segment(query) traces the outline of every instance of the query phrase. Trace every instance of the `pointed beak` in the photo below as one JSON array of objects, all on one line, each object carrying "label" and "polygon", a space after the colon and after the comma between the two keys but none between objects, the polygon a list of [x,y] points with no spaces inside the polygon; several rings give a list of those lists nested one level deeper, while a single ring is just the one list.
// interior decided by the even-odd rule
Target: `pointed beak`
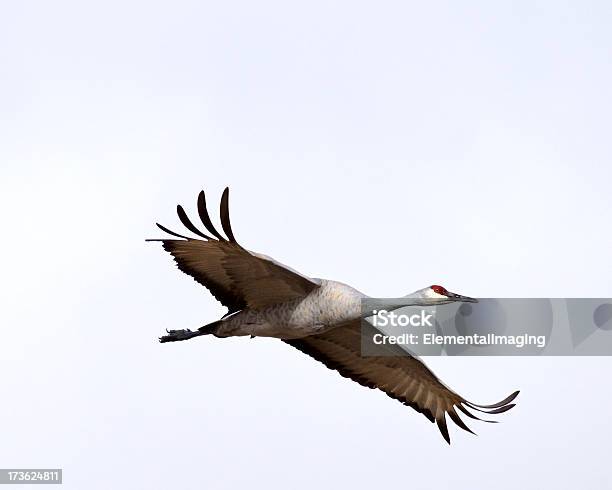
[{"label": "pointed beak", "polygon": [[449,299],[450,299],[455,302],[477,303],[478,301],[477,299],[465,296],[464,296],[454,293],[449,292],[448,295]]}]

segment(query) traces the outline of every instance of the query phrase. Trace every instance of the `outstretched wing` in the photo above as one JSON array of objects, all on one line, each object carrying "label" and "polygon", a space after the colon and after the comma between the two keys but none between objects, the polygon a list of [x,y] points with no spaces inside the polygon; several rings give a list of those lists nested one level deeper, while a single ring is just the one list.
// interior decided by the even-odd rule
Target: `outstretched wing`
[{"label": "outstretched wing", "polygon": [[468,410],[470,409],[490,414],[496,414],[504,412],[515,406],[512,402],[519,392],[517,391],[499,403],[488,405],[477,405],[469,402],[445,386],[421,360],[409,356],[404,350],[396,346],[386,346],[386,356],[361,357],[361,325],[359,320],[320,334],[297,339],[282,340],[321,362],[331,369],[338,371],[341,375],[370,388],[380,389],[389,396],[425,415],[432,422],[436,422],[445,440],[450,444],[450,438],[446,422],[446,415],[461,428],[469,432],[474,433],[459,416],[456,409],[473,419],[482,420]]},{"label": "outstretched wing", "polygon": [[180,270],[188,274],[205,287],[232,313],[247,307],[257,309],[268,305],[280,303],[303,297],[319,286],[317,282],[283,265],[269,257],[246,250],[237,243],[232,230],[229,217],[229,189],[225,188],[220,205],[221,222],[225,237],[215,229],[208,213],[204,191],[200,192],[198,199],[198,214],[205,228],[212,236],[203,233],[189,219],[182,206],[177,205],[177,213],[184,226],[190,231],[203,239],[195,239],[176,233],[157,223],[160,229],[180,239],[159,239],[147,241],[161,241],[165,250],[172,254]]}]

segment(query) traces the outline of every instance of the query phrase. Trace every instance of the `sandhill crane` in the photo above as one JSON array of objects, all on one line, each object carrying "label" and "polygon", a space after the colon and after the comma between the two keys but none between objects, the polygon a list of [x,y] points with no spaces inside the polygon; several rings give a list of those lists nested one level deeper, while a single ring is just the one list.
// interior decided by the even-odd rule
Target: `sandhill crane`
[{"label": "sandhill crane", "polygon": [[[361,301],[368,296],[347,285],[336,281],[308,277],[264,255],[249,251],[236,242],[230,223],[228,200],[230,190],[226,188],[221,197],[220,220],[225,237],[215,228],[208,213],[204,191],[200,192],[197,202],[198,215],[209,235],[199,230],[188,217],[182,206],[177,205],[177,214],[183,225],[199,239],[176,233],[159,224],[158,228],[178,239],[156,239],[174,258],[179,269],[207,288],[229,310],[222,318],[196,330],[167,330],[167,335],[160,337],[161,342],[183,341],[198,336],[211,334],[217,337],[244,336],[262,336],[278,338],[363,386],[379,389],[391,397],[423,414],[432,422],[436,422],[443,437],[450,444],[446,415],[464,430],[473,433],[459,416],[456,409],[472,419],[481,420],[469,410],[498,415],[512,408],[518,390],[497,404],[485,405],[471,403],[448,388],[419,359],[404,352],[404,356],[361,356]],[[477,301],[448,291],[442,286],[434,285],[409,294],[403,304],[428,305]]]}]

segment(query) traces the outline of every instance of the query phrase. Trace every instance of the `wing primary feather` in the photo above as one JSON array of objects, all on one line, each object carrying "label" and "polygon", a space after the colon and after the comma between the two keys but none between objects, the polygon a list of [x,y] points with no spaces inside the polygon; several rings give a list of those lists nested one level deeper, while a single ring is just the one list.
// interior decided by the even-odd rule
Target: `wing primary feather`
[{"label": "wing primary feather", "polygon": [[181,205],[177,205],[177,213],[179,218],[185,227],[195,234],[200,236],[210,241],[212,238],[198,230],[193,224],[188,217],[186,213]]},{"label": "wing primary feather", "polygon": [[198,194],[197,206],[199,215],[202,222],[208,231],[221,241],[227,241],[216,229],[213,224],[207,211],[205,195],[203,190]]},{"label": "wing primary feather", "polygon": [[517,404],[510,404],[499,408],[488,411],[483,411],[484,413],[491,414],[500,414],[505,412],[513,408]]},{"label": "wing primary feather", "polygon": [[518,390],[513,393],[503,400],[494,404],[486,405],[481,405],[468,402],[468,404],[480,408],[488,409],[489,408],[498,408],[508,404],[514,400],[518,395],[521,392]]},{"label": "wing primary feather", "polygon": [[229,206],[228,202],[229,198],[229,189],[230,188],[226,187],[223,192],[221,200],[220,210],[220,214],[222,227],[228,238],[231,243],[237,243],[232,231],[230,222],[229,213]]},{"label": "wing primary feather", "polygon": [[437,424],[440,431],[442,435],[450,446],[451,442],[450,437],[445,418],[444,414],[443,413],[441,417],[436,419]]},{"label": "wing primary feather", "polygon": [[465,402],[468,407],[479,412],[487,414],[497,414],[502,413],[509,410],[515,406],[517,404],[510,404],[496,409],[488,410],[490,409],[484,410],[472,405],[467,402]]},{"label": "wing primary feather", "polygon": [[459,410],[469,417],[475,420],[477,420],[489,423],[499,423],[496,421],[482,419],[468,411],[462,404],[457,404],[459,405],[456,405]]},{"label": "wing primary feather", "polygon": [[452,406],[447,412],[449,416],[454,423],[464,430],[475,435],[476,435],[464,422],[456,412]]},{"label": "wing primary feather", "polygon": [[188,240],[192,240],[192,238],[187,237],[183,235],[181,235],[170,230],[162,225],[158,223],[155,225],[163,231],[171,235]]}]

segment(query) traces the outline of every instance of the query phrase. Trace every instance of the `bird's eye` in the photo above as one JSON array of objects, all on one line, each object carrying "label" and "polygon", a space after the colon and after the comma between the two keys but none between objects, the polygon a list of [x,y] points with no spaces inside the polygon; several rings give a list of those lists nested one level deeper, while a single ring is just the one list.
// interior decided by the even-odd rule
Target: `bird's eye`
[{"label": "bird's eye", "polygon": [[430,287],[435,293],[446,296],[448,295],[448,291],[443,287],[438,285],[434,285]]}]

